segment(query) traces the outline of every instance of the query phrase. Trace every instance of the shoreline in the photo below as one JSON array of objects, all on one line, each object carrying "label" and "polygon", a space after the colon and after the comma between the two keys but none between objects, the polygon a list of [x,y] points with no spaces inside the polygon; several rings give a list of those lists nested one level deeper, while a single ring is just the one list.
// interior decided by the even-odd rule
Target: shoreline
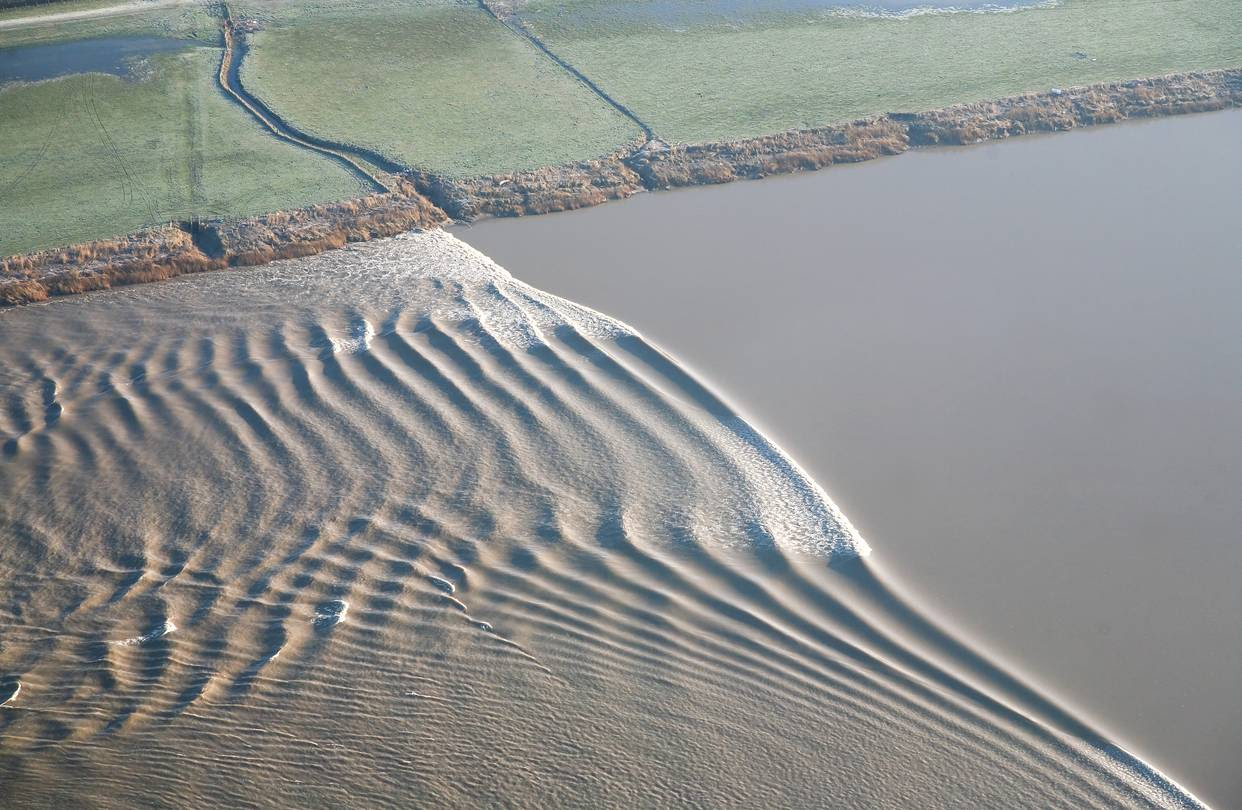
[{"label": "shoreline", "polygon": [[[521,221],[494,219],[454,233],[526,283],[625,322],[676,359],[807,470],[873,546],[872,559],[935,616],[962,636],[1215,807],[1239,804],[1227,751],[1239,750],[1240,714],[1221,714],[1238,676],[1237,589],[1226,573],[1238,570],[1240,551],[1227,543],[1239,518],[1231,493],[1241,472],[1219,440],[1236,433],[1242,388],[1228,353],[1237,344],[1239,296],[1231,234],[1242,159],[1236,148],[1242,108],[1222,112],[958,149],[913,149],[907,159],[751,183],[637,196],[631,203]],[[624,250],[599,249],[627,234]]]},{"label": "shoreline", "polygon": [[1242,67],[1020,94],[995,101],[966,103],[920,113],[891,113],[846,124],[793,131],[725,142],[671,146],[658,139],[636,140],[604,157],[521,172],[457,179],[413,169],[388,192],[249,218],[171,223],[123,236],[0,259],[0,306],[40,302],[52,297],[166,279],[193,272],[263,264],[278,259],[305,256],[410,230],[437,227],[451,220],[474,221],[484,217],[533,215],[593,206],[636,193],[817,170],[834,164],[855,163],[906,152],[913,147],[972,144],[1036,133],[1049,133],[1139,118],[1156,118],[1242,106]]}]

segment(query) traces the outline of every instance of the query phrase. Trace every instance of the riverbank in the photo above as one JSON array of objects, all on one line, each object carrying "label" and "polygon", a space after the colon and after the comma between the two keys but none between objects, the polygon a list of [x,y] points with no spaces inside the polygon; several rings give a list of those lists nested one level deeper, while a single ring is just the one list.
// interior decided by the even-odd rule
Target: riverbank
[{"label": "riverbank", "polygon": [[313,255],[352,243],[395,235],[407,231],[435,227],[447,221],[443,213],[404,185],[395,192],[230,221],[172,223],[114,240],[107,240],[0,260],[0,303],[11,305],[39,302],[53,296],[70,295],[117,286],[163,280],[190,273],[263,264],[279,259]]},{"label": "riverbank", "polygon": [[[242,219],[210,221],[151,229],[124,237],[0,260],[0,304],[20,304],[117,285],[159,280],[183,274],[305,255],[414,228],[432,227],[449,219],[471,221],[490,216],[523,216],[588,207],[644,191],[760,178],[897,155],[913,147],[969,144],[1042,132],[1056,132],[1130,119],[1168,116],[1242,106],[1242,68],[1167,76],[1025,94],[992,102],[964,104],[921,113],[895,113],[846,124],[717,143],[671,146],[656,139],[639,142],[597,160],[462,180],[412,170],[396,192]],[[224,246],[217,252],[202,245]]]},{"label": "riverbank", "polygon": [[1218,110],[1242,104],[1242,69],[1176,75],[1024,94],[991,102],[963,104],[921,113],[893,113],[843,125],[800,130],[726,142],[671,146],[657,139],[595,160],[565,166],[462,180],[415,174],[416,187],[457,220],[545,213],[589,206],[642,191],[761,178],[896,155],[918,146],[965,145],[1035,133],[1060,131],[1127,120]]}]

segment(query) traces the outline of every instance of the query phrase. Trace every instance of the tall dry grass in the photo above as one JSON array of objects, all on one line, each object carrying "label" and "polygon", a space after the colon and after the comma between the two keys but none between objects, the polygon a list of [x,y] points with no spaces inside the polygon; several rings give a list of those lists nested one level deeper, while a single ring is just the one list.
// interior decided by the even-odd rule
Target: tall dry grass
[{"label": "tall dry grass", "polygon": [[104,240],[0,260],[0,303],[11,305],[43,301],[53,296],[75,294],[125,285],[163,280],[177,276],[229,267],[257,265],[284,258],[299,258],[342,247],[349,242],[368,240],[441,224],[448,218],[425,198],[407,193],[379,194],[352,200],[278,212],[241,220],[149,229],[121,239]]}]

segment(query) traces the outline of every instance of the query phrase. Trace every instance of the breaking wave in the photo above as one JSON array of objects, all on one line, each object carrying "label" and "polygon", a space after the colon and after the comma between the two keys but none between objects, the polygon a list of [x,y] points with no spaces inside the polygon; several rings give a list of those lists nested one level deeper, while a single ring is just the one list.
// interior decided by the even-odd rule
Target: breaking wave
[{"label": "breaking wave", "polygon": [[0,796],[13,808],[129,794],[138,783],[151,806],[200,807],[270,801],[293,806],[528,805],[649,805],[1198,807],[1194,797],[1033,688],[944,631],[887,583],[861,536],[796,462],[663,351],[617,320],[527,286],[452,236],[437,231],[377,242],[307,259],[55,302],[0,314],[0,338],[9,360],[0,370],[0,704]]}]

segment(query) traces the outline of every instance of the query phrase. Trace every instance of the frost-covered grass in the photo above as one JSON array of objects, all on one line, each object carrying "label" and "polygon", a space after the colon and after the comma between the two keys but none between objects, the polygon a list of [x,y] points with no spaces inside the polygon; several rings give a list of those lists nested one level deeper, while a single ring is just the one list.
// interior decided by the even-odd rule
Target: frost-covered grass
[{"label": "frost-covered grass", "polygon": [[[1032,90],[1242,64],[1242,3],[1237,0],[1072,0],[1006,13],[925,14],[901,18],[849,15],[814,7],[814,0],[758,0],[742,3],[684,3],[668,0],[535,0],[521,9],[522,18],[548,45],[672,142],[722,140],[845,121],[882,112],[922,110]],[[0,255],[114,235],[166,220],[194,216],[244,215],[349,197],[361,191],[356,180],[337,164],[272,137],[213,85],[219,49],[217,24],[200,5],[151,8],[139,14],[0,30],[0,47],[95,36],[158,35],[192,39],[201,46],[152,58],[141,80],[89,74],[0,88]],[[380,151],[405,164],[452,176],[488,174],[563,163],[606,153],[639,136],[638,128],[520,37],[469,3],[450,0],[237,0],[233,15],[261,21],[241,75],[247,86],[289,122],[316,135]],[[53,8],[68,10],[99,5],[86,1]]]},{"label": "frost-covered grass", "polygon": [[[606,0],[536,0],[522,9],[522,18],[548,45],[651,125],[658,135],[676,143],[720,140],[841,122],[889,111],[916,111],[1054,87],[1242,65],[1242,3],[1237,0],[1063,0],[1055,5],[1002,13],[925,14],[899,19],[805,10],[806,3],[687,4]],[[747,9],[745,16],[720,8]]]},{"label": "frost-covered grass", "polygon": [[127,6],[131,0],[111,0],[104,2],[85,0],[81,2],[57,3],[0,11],[0,49],[46,42],[129,35],[146,36],[161,36],[215,43],[220,40],[219,25],[200,4],[187,4],[144,8],[140,5],[106,16],[38,23],[7,28],[2,24],[15,18],[44,17],[108,7]]},{"label": "frost-covered grass", "polygon": [[293,125],[321,137],[377,150],[403,164],[453,176],[489,174],[562,163],[605,154],[640,134],[635,126],[530,45],[469,3],[380,3],[249,3],[235,10],[264,19],[265,29],[253,35],[241,76],[246,87]]},{"label": "frost-covered grass", "polygon": [[220,56],[219,48],[191,47],[187,51],[153,57],[146,78],[136,80],[101,74],[87,74],[0,89],[0,256],[118,235],[152,224],[194,216],[245,215],[344,198],[361,193],[356,179],[336,164],[274,139],[216,89],[213,78]]},{"label": "frost-covered grass", "polygon": [[126,0],[71,0],[67,2],[52,2],[29,5],[0,5],[0,21],[19,19],[33,18],[70,12],[89,11],[117,5]]}]

